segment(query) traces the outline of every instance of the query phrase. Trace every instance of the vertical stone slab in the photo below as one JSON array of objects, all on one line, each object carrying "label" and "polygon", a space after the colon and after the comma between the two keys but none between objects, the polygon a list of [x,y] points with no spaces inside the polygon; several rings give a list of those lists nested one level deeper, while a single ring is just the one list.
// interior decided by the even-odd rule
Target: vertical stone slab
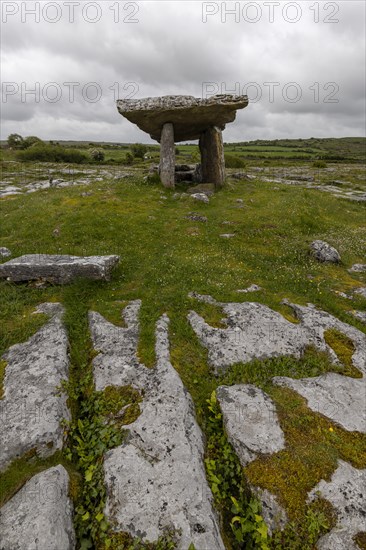
[{"label": "vertical stone slab", "polygon": [[162,129],[160,145],[161,145],[160,156],[159,174],[164,187],[171,188],[175,188],[175,154],[174,131],[174,127],[172,123],[165,123]]},{"label": "vertical stone slab", "polygon": [[208,183],[214,183],[217,190],[223,186],[225,179],[225,167],[223,143],[221,130],[216,127],[211,127],[201,134],[199,141],[199,146],[201,155],[202,175],[202,181]]}]

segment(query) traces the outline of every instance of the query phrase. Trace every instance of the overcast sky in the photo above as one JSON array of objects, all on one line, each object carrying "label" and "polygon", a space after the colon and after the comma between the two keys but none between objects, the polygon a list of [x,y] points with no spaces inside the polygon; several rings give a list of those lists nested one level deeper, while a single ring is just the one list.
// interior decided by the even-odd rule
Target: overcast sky
[{"label": "overcast sky", "polygon": [[296,2],[212,2],[167,0],[138,2],[106,1],[17,2],[1,0],[1,25],[2,139],[15,132],[24,136],[36,135],[44,139],[62,139],[129,142],[151,142],[149,137],[117,113],[114,99],[179,94],[207,97],[216,93],[247,93],[251,102],[224,131],[224,141],[238,141],[258,139],[358,136],[365,135],[365,1],[316,2],[304,0]]}]

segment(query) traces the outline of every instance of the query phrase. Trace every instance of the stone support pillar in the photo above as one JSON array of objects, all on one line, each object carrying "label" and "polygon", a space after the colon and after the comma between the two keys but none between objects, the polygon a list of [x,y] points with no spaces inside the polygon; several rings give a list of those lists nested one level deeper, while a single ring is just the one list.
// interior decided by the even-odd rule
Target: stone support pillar
[{"label": "stone support pillar", "polygon": [[223,186],[225,179],[225,171],[224,150],[223,146],[222,133],[220,129],[216,127],[210,127],[200,135],[199,146],[201,155],[202,175],[202,182],[207,183],[214,183],[216,190]]},{"label": "stone support pillar", "polygon": [[159,170],[160,178],[164,186],[168,188],[175,188],[175,154],[174,131],[174,127],[172,123],[165,123],[162,128],[160,144],[160,161]]}]

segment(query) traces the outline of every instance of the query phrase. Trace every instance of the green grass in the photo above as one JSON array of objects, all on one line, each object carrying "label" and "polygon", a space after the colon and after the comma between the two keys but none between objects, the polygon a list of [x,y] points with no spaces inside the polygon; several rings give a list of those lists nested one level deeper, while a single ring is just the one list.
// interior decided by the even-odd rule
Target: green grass
[{"label": "green grass", "polygon": [[[96,397],[90,376],[92,353],[87,323],[87,310],[98,311],[115,324],[123,325],[121,311],[129,300],[142,299],[139,357],[148,367],[154,367],[155,323],[164,311],[171,318],[170,331],[172,361],[195,402],[198,420],[205,432],[207,427],[207,400],[218,385],[245,382],[255,383],[270,393],[276,403],[289,445],[281,456],[268,458],[268,476],[263,476],[263,463],[257,460],[248,469],[248,476],[275,491],[273,477],[279,480],[277,484],[284,505],[300,525],[305,513],[304,500],[306,491],[334,470],[337,458],[341,457],[364,468],[365,440],[338,428],[306,408],[303,400],[288,390],[273,387],[270,381],[273,376],[313,376],[338,368],[329,363],[329,358],[310,349],[301,360],[286,358],[235,366],[219,379],[213,376],[207,362],[207,351],[201,346],[187,320],[188,311],[195,308],[212,326],[221,326],[222,313],[219,308],[198,302],[188,297],[190,291],[213,295],[219,301],[255,300],[279,311],[292,322],[296,322],[289,308],[281,304],[283,297],[301,305],[310,302],[364,332],[366,328],[347,311],[365,307],[365,299],[357,295],[351,303],[335,294],[334,290],[348,292],[366,281],[363,274],[349,274],[347,270],[352,264],[364,262],[365,205],[335,198],[331,194],[289,186],[281,186],[275,191],[272,184],[261,181],[236,181],[214,196],[207,206],[189,198],[175,199],[172,191],[146,184],[137,171],[135,177],[121,182],[103,181],[85,188],[52,189],[27,195],[10,197],[1,201],[1,245],[10,248],[15,256],[27,253],[69,253],[78,255],[119,254],[121,259],[109,283],[78,281],[66,287],[37,288],[33,285],[0,282],[0,351],[4,353],[10,345],[25,340],[45,322],[45,316],[30,314],[38,304],[45,301],[60,301],[66,308],[65,322],[69,333],[71,361],[69,399],[74,421],[84,415],[83,404],[91,396]],[[4,474],[3,497],[6,501],[36,470],[48,467],[49,462],[35,462],[24,459],[19,468],[14,465]],[[318,264],[308,253],[310,242],[318,238],[329,241],[341,253],[342,265]],[[331,333],[333,347],[345,364],[340,373],[349,370],[349,343]],[[185,218],[192,210],[208,217],[208,223],[196,223]],[[254,283],[264,288],[253,296],[235,292]],[[283,472],[295,472],[300,471],[298,482],[288,487]],[[234,239],[222,239],[219,234],[227,232],[223,221],[235,222],[229,230],[236,233]],[[77,503],[83,490],[82,481],[72,493]],[[178,145],[182,159],[194,146]],[[124,396],[112,394],[108,395],[112,407]],[[86,387],[80,387],[83,377],[89,377]],[[89,197],[80,196],[84,190],[92,191]],[[244,205],[236,203],[237,198],[243,199]],[[52,233],[58,227],[58,237]]]}]

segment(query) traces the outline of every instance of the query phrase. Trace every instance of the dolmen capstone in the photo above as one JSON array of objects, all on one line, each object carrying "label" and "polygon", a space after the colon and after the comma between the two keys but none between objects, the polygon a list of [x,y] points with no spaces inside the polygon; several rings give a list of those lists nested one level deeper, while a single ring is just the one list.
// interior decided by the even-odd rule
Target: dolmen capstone
[{"label": "dolmen capstone", "polygon": [[225,167],[222,134],[226,124],[235,120],[237,110],[245,108],[248,104],[248,96],[236,96],[223,94],[204,99],[184,95],[118,100],[117,107],[120,114],[149,134],[151,138],[159,142],[161,147],[159,172],[162,183],[166,187],[174,188],[175,182],[175,142],[194,140],[198,139],[201,156],[202,181],[208,183],[214,183],[216,188],[220,188],[223,184],[225,179]]},{"label": "dolmen capstone", "polygon": [[11,281],[16,282],[28,281],[41,279],[56,284],[66,284],[78,277],[82,277],[94,280],[102,280],[106,281],[110,280],[112,268],[119,262],[119,256],[115,255],[101,256],[89,256],[85,257],[66,255],[30,254],[9,260],[9,261],[0,265],[0,278],[6,278]]}]

